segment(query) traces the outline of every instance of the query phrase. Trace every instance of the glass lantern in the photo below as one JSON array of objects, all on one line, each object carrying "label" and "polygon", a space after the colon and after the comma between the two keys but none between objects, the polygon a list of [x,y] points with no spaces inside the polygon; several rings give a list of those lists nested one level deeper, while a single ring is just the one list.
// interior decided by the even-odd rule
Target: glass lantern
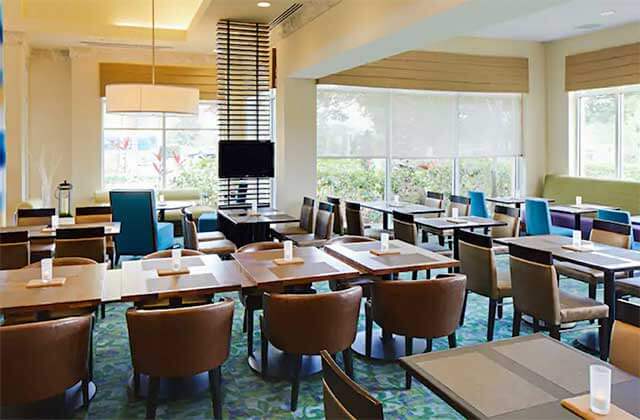
[{"label": "glass lantern", "polygon": [[72,184],[68,183],[66,179],[64,182],[58,185],[56,191],[55,195],[58,201],[58,213],[59,217],[71,217],[71,191],[73,187]]}]

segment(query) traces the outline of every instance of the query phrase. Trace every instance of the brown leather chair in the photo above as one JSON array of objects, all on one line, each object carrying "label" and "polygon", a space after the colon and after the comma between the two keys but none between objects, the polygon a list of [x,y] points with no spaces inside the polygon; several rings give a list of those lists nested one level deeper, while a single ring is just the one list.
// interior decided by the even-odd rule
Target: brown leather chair
[{"label": "brown leather chair", "polygon": [[522,314],[533,316],[534,333],[539,330],[538,321],[544,321],[550,332],[552,338],[560,339],[560,324],[582,321],[598,320],[600,327],[599,336],[600,340],[601,358],[607,353],[606,328],[609,311],[608,306],[589,298],[585,298],[571,294],[560,289],[558,285],[556,269],[553,264],[553,258],[551,252],[528,248],[513,244],[509,244],[512,290],[514,307],[513,328],[513,336],[519,336]]},{"label": "brown leather chair", "polygon": [[[520,218],[520,209],[499,205],[495,205],[493,218],[494,220],[506,223],[506,225],[493,227],[491,229],[491,236],[494,238],[519,237],[521,221]],[[493,248],[494,254],[499,255],[508,254],[508,246],[504,245],[494,245]]]},{"label": "brown leather chair", "polygon": [[[112,222],[112,211],[110,206],[88,206],[86,207],[76,207],[75,212],[75,223],[80,224],[101,223]],[[115,262],[115,242],[112,237],[108,236],[106,238],[106,243],[107,253],[111,262]]]},{"label": "brown leather chair", "polygon": [[183,231],[184,248],[189,249],[196,250],[205,254],[212,254],[225,255],[230,254],[236,251],[236,245],[231,241],[226,239],[210,240],[201,243],[198,238],[198,234],[195,222],[191,220],[185,215],[182,219]]},{"label": "brown leather chair", "polygon": [[[491,237],[464,230],[459,230],[459,256],[461,267],[460,271],[467,276],[467,288],[466,293],[473,292],[485,297],[489,298],[489,306],[487,336],[487,341],[493,341],[496,312],[498,310],[498,318],[502,317],[503,298],[511,297],[511,280],[509,271],[498,270],[496,262],[495,253]],[[463,321],[465,312],[463,308]],[[465,295],[465,304],[467,298]]]},{"label": "brown leather chair", "polygon": [[269,343],[286,353],[296,355],[296,363],[292,379],[291,402],[291,411],[295,411],[297,406],[302,356],[319,354],[323,349],[332,354],[342,352],[346,373],[353,378],[353,367],[350,347],[355,338],[362,291],[358,286],[344,290],[314,295],[264,294],[263,299],[264,314],[261,320],[261,357],[262,375],[268,375],[268,347]]},{"label": "brown leather chair", "polygon": [[333,205],[334,214],[333,225],[333,233],[336,235],[343,235],[344,231],[344,224],[343,207],[340,198],[335,197],[327,196],[327,202]]},{"label": "brown leather chair", "polygon": [[[406,356],[413,353],[413,338],[424,338],[427,342],[426,352],[430,352],[432,348],[432,339],[447,336],[450,348],[454,348],[456,344],[456,330],[459,324],[464,299],[466,278],[461,274],[438,275],[435,279],[414,281],[382,281],[374,283],[372,289],[372,298],[366,305],[365,354],[370,357],[373,331],[373,321],[387,333],[400,335],[405,337],[405,344]],[[405,379],[405,385],[408,390],[411,386],[411,375],[407,373]]]},{"label": "brown leather chair", "polygon": [[381,232],[389,234],[391,240],[394,238],[393,231],[365,226],[361,211],[361,205],[356,202],[350,202],[346,201],[345,206],[346,230],[344,234],[354,236],[364,236],[379,240]]},{"label": "brown leather chair", "polygon": [[334,205],[324,202],[320,202],[318,206],[318,210],[316,214],[314,233],[301,234],[297,235],[286,235],[285,240],[291,240],[298,246],[309,246],[322,247],[332,236],[334,213]]},{"label": "brown leather chair", "polygon": [[429,207],[436,208],[443,208],[444,202],[444,194],[437,192],[427,191],[426,196],[423,201],[424,205]]},{"label": "brown leather chair", "polygon": [[[632,235],[631,225],[598,219],[594,219],[590,236],[590,240],[595,243],[600,243],[615,247],[626,248],[630,248],[632,240],[631,233]],[[597,285],[604,282],[604,273],[598,270],[589,268],[568,262],[560,261],[554,264],[558,273],[559,274],[587,283],[589,287],[589,296],[592,300],[596,298]],[[617,278],[626,277],[626,273],[621,272],[616,274]]]},{"label": "brown leather chair", "polygon": [[[363,297],[367,298],[370,297],[370,286],[374,281],[379,280],[374,276],[366,276],[366,275],[355,279],[331,281],[329,283],[330,289],[334,291],[349,288],[355,286],[361,286],[363,290]],[[366,242],[375,242],[375,240],[370,237],[346,235],[344,236],[335,237],[326,242],[325,247],[326,245],[337,244],[359,243]]]},{"label": "brown leather chair", "polygon": [[[217,231],[210,231],[208,232],[197,232],[196,236],[199,242],[204,242],[211,241],[227,239],[223,232]],[[181,210],[184,219],[185,216],[186,219],[195,222],[193,212],[191,207],[188,207]],[[181,225],[182,231],[182,235],[185,236],[184,229],[184,224]]]},{"label": "brown leather chair", "polygon": [[71,257],[81,257],[91,259],[100,263],[108,261],[106,245],[105,227],[74,227],[72,228],[58,228],[56,232],[55,247],[55,255],[58,258]]},{"label": "brown leather chair", "polygon": [[315,201],[312,197],[304,197],[300,212],[299,225],[291,225],[283,224],[285,225],[276,224],[271,226],[272,234],[277,238],[282,239],[290,235],[298,235],[307,234],[313,232],[314,213]]},{"label": "brown leather chair", "polygon": [[618,297],[629,296],[636,297],[636,298],[640,297],[640,277],[634,277],[632,278],[616,279],[616,294]]},{"label": "brown leather chair", "polygon": [[61,394],[66,390],[82,380],[83,403],[87,406],[89,402],[90,358],[90,348],[92,315],[75,317],[0,327],[0,391],[0,406],[20,405],[46,399]]},{"label": "brown leather chair", "polygon": [[27,266],[30,260],[30,246],[29,242],[28,231],[15,231],[11,232],[0,232],[0,270],[7,270],[18,269]]},{"label": "brown leather chair", "polygon": [[227,299],[214,304],[172,309],[148,310],[129,309],[126,314],[134,376],[134,389],[137,396],[139,388],[139,374],[149,375],[149,394],[147,398],[147,418],[153,418],[155,415],[160,378],[171,378],[192,376],[208,370],[211,389],[214,418],[222,418],[221,366],[229,355],[234,306],[232,299]]},{"label": "brown leather chair", "polygon": [[613,326],[610,359],[610,363],[619,368],[637,377],[640,376],[640,304],[631,301],[617,300],[616,319]]},{"label": "brown leather chair", "polygon": [[382,404],[342,371],[335,361],[327,351],[323,350],[320,354],[322,359],[323,371],[323,391],[324,413],[325,418],[330,419],[342,419],[346,420],[359,419],[366,419],[379,420],[383,419],[383,409]]},{"label": "brown leather chair", "polygon": [[[56,211],[54,208],[41,208],[37,209],[18,209],[16,214],[18,226],[39,226],[37,225],[48,226],[51,224],[51,217],[56,215]],[[54,239],[34,239],[30,241],[30,261],[33,262],[37,261],[43,258],[51,258],[54,253]]]},{"label": "brown leather chair", "polygon": [[[150,254],[145,255],[142,259],[146,260],[150,259],[154,259],[171,258],[172,256],[172,251],[171,249],[165,250],[154,252]],[[185,257],[190,256],[201,256],[206,254],[199,251],[190,249],[181,249],[181,256]]]}]

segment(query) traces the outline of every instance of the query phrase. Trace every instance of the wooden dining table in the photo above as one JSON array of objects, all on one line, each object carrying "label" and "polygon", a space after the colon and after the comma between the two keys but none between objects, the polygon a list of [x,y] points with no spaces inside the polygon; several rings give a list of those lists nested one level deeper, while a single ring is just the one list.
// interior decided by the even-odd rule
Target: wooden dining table
[{"label": "wooden dining table", "polygon": [[571,204],[557,205],[553,205],[549,207],[550,212],[560,213],[572,215],[574,218],[574,230],[581,230],[581,218],[583,215],[596,213],[599,209],[612,210],[619,210],[619,207],[615,207],[595,204],[590,204],[584,203],[580,205]]},{"label": "wooden dining table", "polygon": [[[26,225],[24,226],[18,226],[0,227],[0,232],[6,232],[27,231],[28,233],[29,239],[55,239],[57,230],[47,225]],[[93,222],[80,224],[72,223],[65,223],[58,226],[59,229],[71,229],[78,228],[101,227],[105,227],[105,236],[112,237],[119,235],[121,230],[121,226],[120,222]]]},{"label": "wooden dining table", "polygon": [[250,208],[245,207],[238,208],[218,208],[218,222],[220,225],[220,230],[239,247],[254,242],[264,241],[269,239],[269,226],[274,224],[299,223],[299,218],[291,215],[272,207],[259,207],[256,214],[252,214]]},{"label": "wooden dining table", "polygon": [[498,204],[501,204],[509,206],[513,206],[518,209],[520,209],[527,199],[531,199],[544,200],[549,203],[553,203],[556,201],[552,198],[532,197],[527,197],[503,196],[498,197],[492,197],[486,198],[486,201]]},{"label": "wooden dining table", "polygon": [[376,201],[367,201],[359,202],[360,206],[383,213],[383,229],[389,229],[389,224],[388,220],[390,215],[395,211],[407,214],[419,215],[434,214],[439,215],[446,211],[442,208],[431,207],[419,204],[409,203],[400,201],[396,202],[390,201],[378,200]]},{"label": "wooden dining table", "polygon": [[589,366],[594,365],[606,366],[612,370],[612,404],[634,416],[640,416],[640,405],[637,400],[640,395],[640,379],[583,352],[542,334],[536,334],[501,341],[400,358],[400,366],[466,418],[483,419],[577,419],[575,415],[561,406],[561,400],[589,394]]},{"label": "wooden dining table", "polygon": [[[388,281],[397,273],[449,268],[454,268],[459,265],[459,261],[424,249],[400,240],[393,240],[389,242],[389,250],[400,252],[399,254],[378,256],[371,253],[371,250],[378,250],[382,246],[379,241],[352,243],[336,243],[324,246],[324,251],[356,268],[376,281]],[[393,336],[383,332],[373,336],[370,358],[375,360],[394,361],[405,354],[405,336]],[[365,346],[365,332],[361,331],[357,335],[351,349],[362,356],[366,355]],[[415,353],[424,351],[427,346],[426,339],[414,339],[414,345]]]}]

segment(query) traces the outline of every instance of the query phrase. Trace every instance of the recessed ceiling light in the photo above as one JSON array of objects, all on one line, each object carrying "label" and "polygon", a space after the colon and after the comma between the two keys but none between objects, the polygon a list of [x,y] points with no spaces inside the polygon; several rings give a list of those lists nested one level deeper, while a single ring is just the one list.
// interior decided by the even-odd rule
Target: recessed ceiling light
[{"label": "recessed ceiling light", "polygon": [[615,10],[606,10],[599,13],[601,14],[599,15],[604,17],[614,15],[616,13]]},{"label": "recessed ceiling light", "polygon": [[266,1],[262,1],[257,3],[257,6],[263,8],[267,8],[271,6],[271,3]]}]

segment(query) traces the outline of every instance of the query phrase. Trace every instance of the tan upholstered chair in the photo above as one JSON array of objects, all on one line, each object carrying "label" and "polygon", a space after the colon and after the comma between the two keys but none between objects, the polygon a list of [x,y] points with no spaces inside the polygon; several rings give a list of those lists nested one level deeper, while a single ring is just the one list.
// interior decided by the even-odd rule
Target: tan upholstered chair
[{"label": "tan upholstered chair", "polygon": [[226,239],[210,240],[201,243],[198,238],[198,234],[195,222],[191,220],[185,215],[182,220],[183,228],[184,249],[189,249],[196,250],[205,254],[216,254],[223,255],[230,254],[236,251],[236,247],[234,243]]},{"label": "tan upholstered chair", "polygon": [[[413,338],[424,338],[427,342],[426,352],[430,352],[432,348],[432,339],[447,336],[451,349],[456,346],[456,330],[459,324],[464,299],[466,278],[463,274],[440,275],[435,279],[414,281],[382,281],[374,283],[372,289],[372,298],[366,305],[365,353],[369,357],[371,353],[373,321],[387,333],[405,336],[405,344],[406,356],[413,353]],[[405,385],[408,390],[411,386],[411,376],[407,373],[405,379]]]},{"label": "tan upholstered chair", "polygon": [[[461,272],[467,276],[467,292],[473,292],[485,297],[489,298],[489,307],[487,337],[487,341],[493,341],[496,312],[498,312],[498,318],[502,317],[503,298],[511,297],[511,280],[509,271],[498,270],[495,257],[494,249],[491,237],[464,230],[458,231],[459,239],[459,257],[461,265]],[[465,295],[465,304],[467,299]]]},{"label": "tan upholstered chair", "polygon": [[[346,230],[344,234],[354,236],[364,236],[379,240],[381,232],[389,234],[391,240],[395,237],[392,230],[388,230],[365,226],[362,215],[360,203],[355,202],[345,202],[345,208]],[[386,215],[382,216],[386,218]]]},{"label": "tan upholstered chair", "polygon": [[129,309],[126,314],[134,376],[134,387],[137,396],[139,388],[139,374],[149,375],[149,394],[147,398],[147,418],[155,418],[158,388],[160,378],[186,377],[208,371],[211,388],[214,418],[220,419],[222,415],[221,366],[229,355],[234,305],[232,299],[227,299],[222,302],[206,305],[172,309],[144,310]]},{"label": "tan upholstered chair", "polygon": [[[164,250],[155,252],[144,256],[143,259],[147,260],[149,259],[153,259],[172,258],[172,250],[170,249],[168,250]],[[181,249],[181,256],[185,257],[192,256],[200,256],[205,254],[199,251],[188,249]]]},{"label": "tan upholstered chair", "polygon": [[58,258],[71,257],[81,257],[91,259],[100,263],[107,261],[105,227],[74,227],[72,228],[58,228],[56,233],[55,246],[55,255]]},{"label": "tan upholstered chair", "polygon": [[631,278],[616,279],[616,294],[618,297],[627,296],[640,297],[640,277],[635,277]]},{"label": "tan upholstered chair", "polygon": [[297,405],[302,355],[315,355],[326,349],[331,355],[341,351],[348,376],[353,376],[352,360],[350,347],[355,338],[362,291],[358,286],[344,290],[314,295],[264,294],[263,301],[264,314],[261,320],[261,363],[263,376],[268,375],[268,343],[284,352],[296,356],[296,363],[292,379],[291,402],[291,411],[296,411]]},{"label": "tan upholstered chair", "polygon": [[29,242],[28,231],[15,231],[11,232],[0,232],[0,270],[5,270],[18,269],[27,266],[30,260],[30,246]]},{"label": "tan upholstered chair", "polygon": [[[493,218],[494,220],[506,223],[506,225],[493,227],[491,229],[491,236],[495,238],[520,237],[520,227],[521,223],[520,216],[520,209],[499,205],[495,205]],[[493,245],[494,254],[499,255],[508,254],[508,246],[504,245]]]},{"label": "tan upholstered chair", "polygon": [[444,194],[437,192],[427,191],[426,196],[423,201],[424,205],[428,207],[437,208],[441,209],[444,205]]},{"label": "tan upholstered chair", "polygon": [[552,338],[560,339],[560,324],[582,321],[598,320],[601,327],[599,333],[600,340],[601,358],[605,353],[608,346],[605,339],[607,335],[601,326],[606,326],[609,310],[608,306],[589,298],[585,298],[568,293],[559,288],[555,269],[551,252],[527,248],[513,244],[509,245],[512,290],[514,307],[513,328],[513,336],[519,336],[521,320],[523,314],[533,317],[534,332],[538,331],[538,321],[544,321],[549,329]]},{"label": "tan upholstered chair", "polygon": [[[207,232],[197,232],[196,236],[199,242],[205,242],[209,241],[222,240],[226,238],[223,232],[217,231],[211,231]],[[182,235],[185,236],[184,230],[185,228],[184,223],[184,219],[196,222],[197,220],[194,215],[193,207],[188,207],[181,210],[182,217],[181,222]]]},{"label": "tan upholstered chair", "polygon": [[640,304],[631,301],[617,300],[616,320],[613,327],[610,360],[611,364],[637,377],[640,376]]},{"label": "tan upholstered chair", "polygon": [[302,206],[301,207],[299,225],[275,224],[271,226],[272,234],[276,237],[282,239],[286,236],[291,235],[298,235],[307,234],[313,232],[314,213],[315,201],[313,198],[308,197],[304,197]]},{"label": "tan upholstered chair", "polygon": [[336,235],[342,235],[344,232],[344,219],[343,208],[342,203],[340,199],[336,197],[332,197],[328,196],[327,198],[327,202],[333,205],[333,211],[334,215],[333,224],[333,233]]},{"label": "tan upholstered chair", "polygon": [[[622,248],[630,248],[632,240],[631,235],[632,231],[630,225],[609,221],[594,219],[590,236],[590,240],[594,242]],[[555,262],[557,273],[589,284],[589,297],[595,300],[597,284],[604,282],[604,273],[601,271],[574,264],[569,262]],[[626,277],[626,273],[617,273],[616,278]]]},{"label": "tan upholstered chair", "polygon": [[[75,212],[75,223],[80,224],[101,223],[112,222],[112,214],[111,207],[107,206],[92,206],[88,207],[76,207]],[[113,262],[115,261],[115,243],[112,237],[106,236],[106,242],[107,254],[109,255],[109,259]]]},{"label": "tan upholstered chair", "polygon": [[[53,208],[40,208],[36,209],[18,209],[16,214],[17,226],[49,226],[51,223],[51,217],[56,214],[56,210]],[[49,258],[53,256],[54,250],[54,239],[34,239],[30,241],[30,254],[31,262],[37,261],[43,258]]]},{"label": "tan upholstered chair", "polygon": [[323,392],[324,412],[325,418],[330,419],[350,420],[355,419],[362,419],[379,420],[383,419],[383,409],[382,404],[342,371],[335,361],[327,351],[323,350],[321,353],[323,369]]},{"label": "tan upholstered chair", "polygon": [[75,317],[0,327],[0,390],[0,406],[17,405],[38,401],[62,394],[65,390],[81,381],[85,407],[89,401],[90,359],[90,347],[92,319],[90,314],[79,317]]},{"label": "tan upholstered chair", "polygon": [[301,234],[297,235],[286,235],[285,240],[291,240],[298,246],[311,246],[320,247],[324,245],[326,241],[332,237],[334,214],[334,206],[328,203],[320,202],[318,206],[318,210],[316,214],[314,233]]}]

